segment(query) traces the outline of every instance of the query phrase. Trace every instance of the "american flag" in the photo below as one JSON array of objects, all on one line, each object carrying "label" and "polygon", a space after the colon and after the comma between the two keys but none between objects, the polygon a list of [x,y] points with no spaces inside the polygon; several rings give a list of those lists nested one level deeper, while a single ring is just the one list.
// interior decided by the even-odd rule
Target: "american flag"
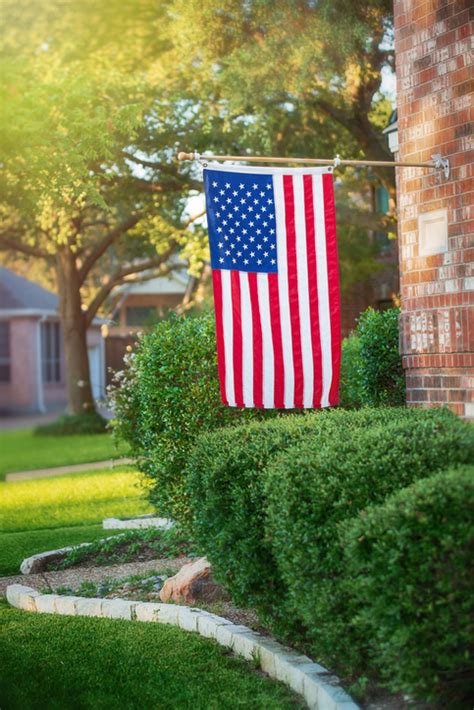
[{"label": "american flag", "polygon": [[341,341],[340,332],[340,300],[333,181],[330,169],[320,168],[310,170],[230,167],[217,165],[204,169],[204,175],[215,306],[218,366],[222,401],[229,406],[264,408],[319,408],[338,404],[338,395]]}]

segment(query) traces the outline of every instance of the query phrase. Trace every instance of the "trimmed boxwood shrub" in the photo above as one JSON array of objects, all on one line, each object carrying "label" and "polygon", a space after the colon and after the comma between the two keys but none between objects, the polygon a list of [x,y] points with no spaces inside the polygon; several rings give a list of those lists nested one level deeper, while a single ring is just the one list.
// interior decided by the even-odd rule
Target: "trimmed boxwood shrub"
[{"label": "trimmed boxwood shrub", "polygon": [[398,321],[401,309],[393,308],[382,311],[377,311],[369,307],[359,318],[356,331],[360,346],[358,364],[360,396],[362,405],[373,406],[383,405],[396,406],[404,403],[406,396],[406,383],[399,348],[399,330]]},{"label": "trimmed boxwood shrub", "polygon": [[[316,449],[334,441],[351,441],[359,430],[377,423],[383,427],[394,421],[401,420],[412,422],[428,419],[433,416],[422,410],[392,409],[379,408],[356,411],[335,410],[318,412],[300,416],[291,415],[284,418],[222,430],[199,437],[190,456],[186,474],[193,513],[192,524],[194,537],[213,564],[216,577],[228,588],[237,603],[255,605],[264,619],[271,617],[275,623],[279,618],[288,619],[287,588],[283,583],[273,555],[272,532],[267,530],[264,480],[266,467],[273,458],[295,444],[304,451],[305,441],[311,441]],[[333,455],[336,460],[339,454],[336,448]],[[286,541],[291,544],[291,532]],[[293,635],[296,627],[292,626]]]},{"label": "trimmed boxwood shrub", "polygon": [[395,406],[401,405],[405,402],[406,392],[405,378],[399,348],[399,337],[398,320],[400,311],[397,307],[378,312],[370,307],[360,316],[356,330],[343,340],[342,347],[340,390],[340,404],[345,407],[378,406],[382,405]]},{"label": "trimmed boxwood shrub", "polygon": [[137,459],[138,467],[150,481],[150,498],[159,513],[183,521],[188,513],[188,501],[184,480],[184,470],[192,444],[199,433],[253,419],[275,416],[275,411],[267,411],[230,408],[221,404],[217,368],[214,319],[212,313],[193,318],[174,316],[159,323],[153,331],[140,337],[134,352],[128,356],[125,369],[115,376],[115,385],[110,393],[110,401],[115,415],[114,430],[118,438],[124,439],[131,445],[131,455]]},{"label": "trimmed boxwood shrub", "polygon": [[345,577],[344,547],[339,538],[341,524],[372,504],[382,503],[392,493],[451,464],[465,463],[474,460],[474,428],[446,410],[416,410],[403,417],[347,432],[343,427],[333,429],[325,440],[305,440],[290,448],[268,465],[264,475],[265,499],[267,510],[267,536],[271,538],[273,554],[284,586],[288,591],[288,617],[296,617],[306,626],[312,652],[346,672],[361,670],[366,662],[367,643],[352,622],[357,610]]},{"label": "trimmed boxwood shrub", "polygon": [[349,408],[356,408],[362,406],[362,397],[360,377],[360,372],[361,358],[360,354],[361,346],[360,339],[356,332],[352,332],[349,336],[343,339],[342,344],[341,360],[340,383],[339,401],[341,406]]},{"label": "trimmed boxwood shrub", "polygon": [[472,565],[474,546],[474,466],[467,466],[421,480],[390,497],[383,505],[371,507],[346,527],[343,537],[346,569],[358,609],[356,621],[370,643],[371,664],[376,667],[391,689],[404,691],[427,700],[441,700],[444,708],[468,708],[474,687],[474,597]]}]

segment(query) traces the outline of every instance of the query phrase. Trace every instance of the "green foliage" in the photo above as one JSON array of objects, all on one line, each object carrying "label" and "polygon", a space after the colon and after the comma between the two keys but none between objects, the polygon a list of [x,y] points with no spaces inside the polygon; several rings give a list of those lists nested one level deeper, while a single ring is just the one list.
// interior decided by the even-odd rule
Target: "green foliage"
[{"label": "green foliage", "polygon": [[344,546],[339,543],[339,529],[341,524],[372,504],[382,503],[393,492],[452,464],[470,462],[474,457],[474,429],[447,410],[399,410],[400,416],[389,416],[393,410],[387,409],[385,419],[349,433],[344,425],[330,432],[324,440],[306,440],[286,451],[268,466],[265,472],[265,507],[268,513],[267,534],[272,539],[272,549],[281,579],[288,590],[289,604],[287,617],[299,619],[306,627],[312,650],[347,672],[364,668],[366,641],[350,623],[355,612],[350,590],[345,583]]},{"label": "green foliage", "polygon": [[366,409],[359,411],[330,410],[298,416],[293,415],[263,423],[253,423],[200,436],[189,458],[186,474],[191,501],[193,534],[197,542],[212,562],[216,576],[229,590],[236,601],[243,605],[250,604],[258,608],[263,615],[271,615],[274,620],[285,615],[287,606],[286,597],[287,589],[284,585],[273,555],[273,533],[267,529],[266,498],[264,492],[266,468],[272,459],[294,445],[303,446],[305,441],[312,441],[317,449],[336,436],[350,441],[358,430],[376,422],[385,424],[398,419],[413,419],[419,415],[409,409],[374,409]]},{"label": "green foliage", "polygon": [[351,407],[388,405],[397,406],[405,403],[406,391],[405,378],[399,351],[399,339],[398,318],[400,311],[396,308],[379,311],[369,308],[360,316],[356,330],[343,340],[342,347],[340,394],[340,402],[342,406]]},{"label": "green foliage", "polygon": [[190,449],[198,434],[231,424],[264,416],[274,416],[274,412],[262,413],[256,410],[238,410],[221,404],[217,370],[214,317],[212,313],[194,318],[174,317],[158,324],[154,331],[141,337],[135,351],[128,360],[125,370],[117,375],[115,388],[111,392],[112,407],[115,413],[114,429],[117,435],[128,442],[141,470],[152,482],[150,498],[160,514],[182,520],[188,515],[188,502],[184,473]]},{"label": "green foliage", "polygon": [[198,543],[212,563],[216,578],[226,586],[236,603],[255,607],[263,621],[271,624],[277,632],[305,645],[312,654],[342,672],[373,672],[367,636],[354,621],[358,612],[344,555],[345,543],[340,541],[343,526],[370,505],[383,503],[391,494],[452,464],[463,464],[474,459],[474,430],[445,409],[429,410],[379,407],[351,411],[335,410],[224,429],[199,437],[191,454],[187,472],[192,511],[192,529]]},{"label": "green foliage", "polygon": [[261,710],[290,710],[304,704],[288,688],[253,670],[252,664],[234,656],[213,641],[168,625],[82,617],[66,617],[48,614],[37,614],[9,608],[2,603],[0,609],[0,679],[2,708],[84,708],[99,710],[114,708],[217,708],[227,710],[239,707]]},{"label": "green foliage", "polygon": [[37,426],[34,431],[35,435],[48,436],[60,436],[92,434],[103,434],[106,430],[107,426],[107,422],[101,415],[96,412],[91,412],[80,415],[62,415],[55,421]]},{"label": "green foliage", "polygon": [[361,355],[360,357],[361,346],[360,339],[356,332],[353,332],[342,341],[340,381],[339,402],[341,406],[351,408],[360,407],[362,403],[362,396],[359,370],[361,363]]},{"label": "green foliage", "polygon": [[356,332],[360,340],[359,364],[358,366],[361,395],[361,404],[372,406],[383,405],[396,406],[405,402],[405,378],[399,351],[399,330],[398,325],[399,309],[390,309],[379,311],[369,308],[360,316]]},{"label": "green foliage", "polygon": [[348,525],[343,536],[346,567],[357,609],[355,622],[370,643],[371,662],[379,671],[391,689],[398,691],[402,690],[420,698],[441,701],[444,708],[467,708],[472,697],[473,675],[474,598],[472,592],[472,559],[474,544],[474,465],[442,473],[415,483],[392,496],[383,505],[371,507]]}]

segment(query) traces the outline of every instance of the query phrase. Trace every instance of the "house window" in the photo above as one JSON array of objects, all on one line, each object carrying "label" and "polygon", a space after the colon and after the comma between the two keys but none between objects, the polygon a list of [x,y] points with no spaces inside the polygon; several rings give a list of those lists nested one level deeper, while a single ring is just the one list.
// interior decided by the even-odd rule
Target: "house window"
[{"label": "house window", "polygon": [[60,352],[60,328],[59,323],[51,322],[45,322],[41,324],[42,370],[43,382],[48,383],[56,383],[61,381]]},{"label": "house window", "polygon": [[153,325],[158,319],[159,315],[155,306],[128,306],[126,309],[126,325],[131,326]]},{"label": "house window", "polygon": [[10,323],[7,321],[0,321],[0,382],[10,382]]}]

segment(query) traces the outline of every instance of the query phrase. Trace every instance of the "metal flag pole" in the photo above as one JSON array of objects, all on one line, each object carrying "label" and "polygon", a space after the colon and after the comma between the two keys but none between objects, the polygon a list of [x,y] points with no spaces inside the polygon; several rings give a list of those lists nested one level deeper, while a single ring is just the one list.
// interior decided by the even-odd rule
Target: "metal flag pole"
[{"label": "metal flag pole", "polygon": [[298,158],[287,158],[271,156],[223,155],[200,154],[197,152],[185,153],[187,152],[179,152],[177,157],[179,161],[205,161],[209,160],[224,161],[235,161],[273,163],[288,163],[316,165],[331,165],[335,168],[348,165],[359,166],[409,167],[426,168],[433,168],[443,170],[445,178],[449,178],[450,167],[448,159],[443,157],[439,154],[432,155],[432,160],[425,162],[373,161],[375,160],[346,160],[342,159],[338,156],[332,159]]}]

